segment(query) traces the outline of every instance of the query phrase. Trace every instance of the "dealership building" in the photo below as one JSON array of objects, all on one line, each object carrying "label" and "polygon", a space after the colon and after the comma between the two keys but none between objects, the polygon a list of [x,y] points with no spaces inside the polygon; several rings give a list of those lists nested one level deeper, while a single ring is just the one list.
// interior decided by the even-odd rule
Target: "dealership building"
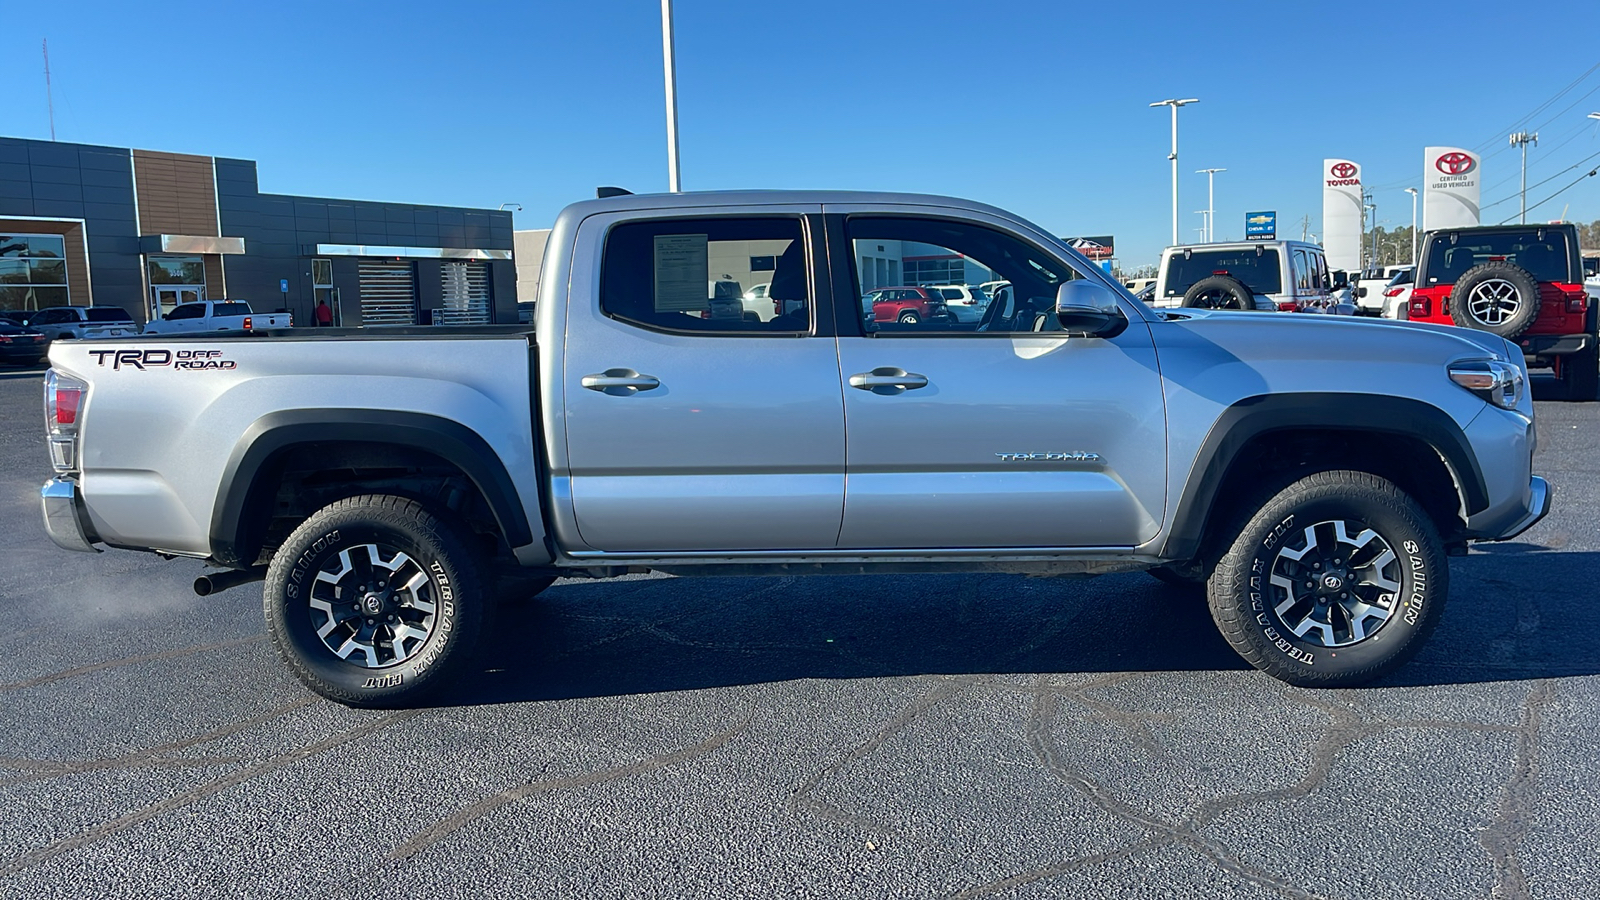
[{"label": "dealership building", "polygon": [[116,305],[141,322],[162,315],[179,303],[205,299],[244,300],[260,311],[289,311],[297,325],[311,324],[318,301],[327,302],[341,326],[517,322],[517,286],[511,213],[505,211],[346,200],[260,193],[254,161],[46,141],[0,138],[0,309],[23,310],[65,305]]}]

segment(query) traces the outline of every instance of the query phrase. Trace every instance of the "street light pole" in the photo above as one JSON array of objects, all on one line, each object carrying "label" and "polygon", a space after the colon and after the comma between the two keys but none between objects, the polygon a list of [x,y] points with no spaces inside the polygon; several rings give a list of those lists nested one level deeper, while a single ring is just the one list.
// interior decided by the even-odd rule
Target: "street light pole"
[{"label": "street light pole", "polygon": [[1224,168],[1210,168],[1197,170],[1197,174],[1208,174],[1208,210],[1207,219],[1208,225],[1207,242],[1216,242],[1216,237],[1214,227],[1214,177],[1215,173],[1228,171]]},{"label": "street light pole", "polygon": [[1172,136],[1171,151],[1168,157],[1171,163],[1172,189],[1172,245],[1179,245],[1178,134],[1177,130],[1178,120],[1178,109],[1182,106],[1199,102],[1197,98],[1171,99],[1149,103],[1150,107],[1171,106],[1171,126]]},{"label": "street light pole", "polygon": [[1521,150],[1521,212],[1519,222],[1525,224],[1526,220],[1526,169],[1527,147],[1529,143],[1536,145],[1538,138],[1537,132],[1530,135],[1526,131],[1510,134],[1510,146],[1520,146]]},{"label": "street light pole", "polygon": [[668,142],[669,192],[681,192],[677,119],[677,105],[672,0],[661,0],[667,133]]},{"label": "street light pole", "polygon": [[1417,262],[1417,243],[1418,239],[1417,228],[1417,210],[1418,190],[1415,188],[1407,188],[1404,190],[1412,196],[1412,218],[1411,231],[1412,247],[1410,261],[1413,268]]},{"label": "street light pole", "polygon": [[1365,209],[1369,212],[1371,227],[1371,239],[1370,241],[1371,249],[1367,268],[1374,268],[1378,266],[1377,257],[1377,241],[1376,230],[1377,226],[1375,212],[1376,208],[1376,204],[1366,204]]}]

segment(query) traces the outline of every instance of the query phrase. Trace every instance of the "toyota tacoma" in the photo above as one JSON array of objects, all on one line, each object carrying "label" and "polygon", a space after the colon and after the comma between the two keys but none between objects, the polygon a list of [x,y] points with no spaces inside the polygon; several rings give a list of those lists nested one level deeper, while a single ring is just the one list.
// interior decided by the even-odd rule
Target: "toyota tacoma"
[{"label": "toyota tacoma", "polygon": [[[45,527],[59,546],[88,552],[107,546],[206,560],[218,569],[195,585],[202,592],[262,578],[266,629],[289,667],[312,691],[353,706],[416,704],[464,670],[494,602],[539,591],[559,577],[605,577],[649,569],[677,575],[980,572],[1081,576],[1141,570],[1205,595],[1220,632],[1251,665],[1295,685],[1347,686],[1385,675],[1412,657],[1439,620],[1449,588],[1448,556],[1521,533],[1548,512],[1550,489],[1530,471],[1536,431],[1521,348],[1485,331],[1381,321],[1146,307],[1050,232],[991,206],[934,196],[838,192],[743,192],[612,197],[571,204],[558,217],[546,250],[534,325],[298,330],[119,339],[51,348],[45,407],[53,477],[41,490]],[[976,322],[944,317],[881,321],[859,299],[880,284],[1009,282]],[[748,258],[770,278],[769,296],[787,311],[768,320],[710,314],[707,281]]]}]

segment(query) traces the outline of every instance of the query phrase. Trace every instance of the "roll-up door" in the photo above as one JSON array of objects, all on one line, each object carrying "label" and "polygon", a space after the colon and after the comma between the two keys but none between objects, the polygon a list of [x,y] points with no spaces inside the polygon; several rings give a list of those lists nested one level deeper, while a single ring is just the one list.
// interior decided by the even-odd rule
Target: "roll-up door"
[{"label": "roll-up door", "polygon": [[490,285],[488,264],[480,262],[451,262],[442,265],[442,281],[443,301],[436,320],[439,324],[451,325],[474,324],[487,324],[491,321],[490,310]]},{"label": "roll-up door", "polygon": [[417,321],[417,308],[412,264],[408,262],[372,261],[363,260],[358,265],[362,319],[364,325],[414,325]]}]

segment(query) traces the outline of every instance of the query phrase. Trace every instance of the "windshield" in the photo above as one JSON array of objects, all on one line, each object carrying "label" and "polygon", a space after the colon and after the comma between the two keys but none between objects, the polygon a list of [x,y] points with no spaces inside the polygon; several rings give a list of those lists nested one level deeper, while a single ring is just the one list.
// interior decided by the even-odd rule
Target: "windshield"
[{"label": "windshield", "polygon": [[1525,269],[1539,282],[1572,283],[1581,279],[1573,278],[1570,269],[1570,252],[1565,231],[1543,228],[1543,240],[1539,236],[1540,228],[1482,233],[1462,232],[1442,232],[1429,238],[1426,276],[1422,283],[1427,285],[1454,284],[1468,270],[1480,264],[1493,261],[1511,262]]},{"label": "windshield", "polygon": [[1175,252],[1170,257],[1164,290],[1167,297],[1182,297],[1197,282],[1213,275],[1225,274],[1240,280],[1256,294],[1270,294],[1282,291],[1279,258],[1276,251],[1263,249],[1259,256],[1253,247],[1234,250],[1198,251],[1187,254]]}]

